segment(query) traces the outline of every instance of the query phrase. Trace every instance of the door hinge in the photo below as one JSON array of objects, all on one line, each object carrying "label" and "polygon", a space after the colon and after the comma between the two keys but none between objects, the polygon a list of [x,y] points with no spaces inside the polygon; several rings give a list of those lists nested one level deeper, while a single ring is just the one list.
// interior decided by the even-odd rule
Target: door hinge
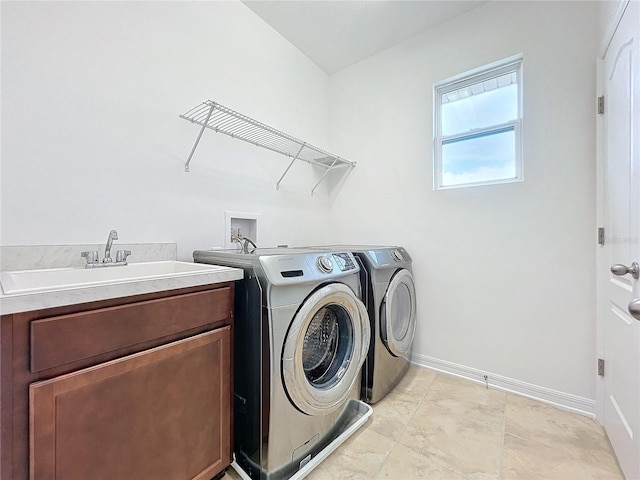
[{"label": "door hinge", "polygon": [[605,361],[604,360],[599,358],[598,361],[597,371],[599,376],[604,376]]},{"label": "door hinge", "polygon": [[605,243],[605,228],[603,227],[599,227],[598,230],[598,244],[600,245],[604,245]]},{"label": "door hinge", "polygon": [[597,112],[600,116],[601,115],[605,113],[605,100],[604,96],[601,96],[597,97]]}]

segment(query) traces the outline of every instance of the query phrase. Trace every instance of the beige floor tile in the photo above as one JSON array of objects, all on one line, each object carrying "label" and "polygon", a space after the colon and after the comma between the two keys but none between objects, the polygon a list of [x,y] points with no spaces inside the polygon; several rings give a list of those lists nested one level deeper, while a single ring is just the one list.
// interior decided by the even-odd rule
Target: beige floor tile
[{"label": "beige floor tile", "polygon": [[468,409],[465,413],[452,413],[451,411],[425,400],[421,404],[398,441],[402,445],[448,468],[462,473],[467,476],[475,475],[476,477],[497,478],[499,470],[502,449],[503,421],[502,413],[492,410],[488,415],[479,410]]},{"label": "beige floor tile", "polygon": [[577,456],[567,455],[561,445],[540,442],[534,439],[525,439],[506,433],[504,441],[504,450],[502,462],[501,475],[501,480],[581,480],[589,478],[596,479],[622,479],[615,473],[599,467],[588,466]]},{"label": "beige floor tile", "polygon": [[577,414],[515,394],[508,394],[505,412],[505,426],[506,432],[516,435],[520,432],[524,432],[552,436],[564,439],[570,437],[581,436],[587,434],[597,442],[604,438],[604,434],[600,425],[589,417]]},{"label": "beige floor tile", "polygon": [[312,480],[334,480],[339,479],[362,480],[373,478],[379,471],[394,443],[387,438],[369,428],[365,428],[357,433],[339,449],[330,456],[318,467],[305,478]]},{"label": "beige floor tile", "polygon": [[438,373],[433,370],[415,365],[411,365],[409,369],[403,378],[393,390],[395,393],[399,393],[418,398],[422,398],[426,394]]},{"label": "beige floor tile", "polygon": [[456,472],[434,462],[428,458],[417,453],[412,450],[404,448],[397,444],[392,450],[377,476],[373,478],[380,479],[403,480],[430,479],[431,480],[453,480],[466,478],[460,473]]},{"label": "beige floor tile", "polygon": [[607,468],[603,468],[599,466],[589,465],[582,465],[581,479],[586,480],[625,480],[623,475],[618,468],[616,472],[612,472]]},{"label": "beige floor tile", "polygon": [[369,428],[382,435],[392,440],[396,440],[400,435],[411,417],[418,407],[418,402],[416,398],[400,393],[392,392],[386,396],[379,402],[373,405],[373,421]]},{"label": "beige floor tile", "polygon": [[603,429],[596,421],[588,417],[570,412],[539,402],[515,395],[509,395],[505,415],[505,434],[516,436],[536,443],[553,446],[554,451],[569,461],[574,461],[578,463],[585,469],[591,468],[596,472],[607,472],[614,477],[621,475],[616,460],[611,451]]},{"label": "beige floor tile", "polygon": [[485,386],[453,376],[444,374],[438,374],[424,398],[425,403],[427,401],[437,405],[447,410],[453,414],[462,414],[466,413],[470,410],[484,413],[488,415],[498,414],[503,415],[506,402],[506,394],[501,391],[490,388],[488,390]]},{"label": "beige floor tile", "polygon": [[504,450],[500,475],[501,479],[517,480],[536,479],[542,480],[549,479],[577,479],[581,471],[580,466],[576,461],[570,461],[556,449],[550,445],[521,438],[513,435],[505,434],[504,443]]}]

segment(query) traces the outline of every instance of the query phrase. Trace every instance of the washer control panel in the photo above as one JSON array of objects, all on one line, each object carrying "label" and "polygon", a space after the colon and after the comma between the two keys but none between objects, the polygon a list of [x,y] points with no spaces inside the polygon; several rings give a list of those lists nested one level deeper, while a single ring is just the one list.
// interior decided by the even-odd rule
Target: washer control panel
[{"label": "washer control panel", "polygon": [[325,273],[330,273],[332,272],[334,267],[333,263],[329,257],[325,256],[319,256],[316,262],[317,267],[321,270],[319,271],[321,271]]},{"label": "washer control panel", "polygon": [[257,258],[262,270],[272,285],[287,285],[298,284],[313,281],[324,281],[330,278],[336,278],[357,273],[360,269],[352,253],[348,251],[308,252],[289,254],[284,249],[282,254],[264,255]]},{"label": "washer control panel", "polygon": [[334,260],[340,269],[343,272],[352,270],[356,268],[355,261],[354,263],[354,258],[351,254],[344,252],[339,253],[334,253],[333,256]]},{"label": "washer control panel", "polygon": [[336,266],[340,272],[348,272],[357,268],[353,255],[347,252],[338,252],[320,256],[316,259],[316,265],[322,273],[329,273],[333,272]]}]

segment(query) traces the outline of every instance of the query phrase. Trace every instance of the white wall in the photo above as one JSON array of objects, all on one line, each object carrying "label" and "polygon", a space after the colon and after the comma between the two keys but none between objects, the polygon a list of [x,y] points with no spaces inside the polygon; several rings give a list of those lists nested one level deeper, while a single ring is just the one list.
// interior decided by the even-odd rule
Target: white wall
[{"label": "white wall", "polygon": [[309,193],[319,174],[306,164],[294,166],[277,192],[274,185],[290,161],[286,158],[207,130],[191,163],[190,174],[182,168],[200,128],[178,117],[205,99],[212,99],[325,149],[328,137],[327,76],[240,2],[2,2],[2,82],[1,245],[101,243],[112,228],[117,229],[122,243],[153,242],[178,242],[178,258],[190,260],[192,249],[223,245],[224,210],[259,214],[259,241],[263,245],[318,242],[317,224],[326,223],[328,212],[327,190],[321,187],[313,199]]},{"label": "white wall", "polygon": [[[594,2],[491,2],[331,77],[331,139],[336,150],[359,161],[341,194],[333,201],[331,216],[340,230],[340,242],[404,243],[413,257],[419,305],[415,352],[424,358],[430,357],[588,399],[595,399],[595,302],[594,298],[595,186],[595,97],[598,5]],[[433,82],[521,52],[524,56],[524,182],[435,192],[432,188],[432,88]]]}]

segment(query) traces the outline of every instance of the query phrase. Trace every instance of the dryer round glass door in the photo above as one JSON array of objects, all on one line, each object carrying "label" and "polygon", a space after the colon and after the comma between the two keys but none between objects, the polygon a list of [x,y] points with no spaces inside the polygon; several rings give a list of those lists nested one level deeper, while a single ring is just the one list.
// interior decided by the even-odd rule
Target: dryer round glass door
[{"label": "dryer round glass door", "polygon": [[370,338],[370,328],[366,308],[349,287],[340,283],[333,283],[320,288],[308,297],[298,310],[289,328],[284,344],[282,359],[282,369],[285,388],[290,399],[299,410],[310,415],[326,414],[338,408],[349,398],[355,382],[360,380],[360,371],[368,350]]},{"label": "dryer round glass door", "polygon": [[396,357],[405,356],[410,353],[415,332],[416,316],[416,301],[415,288],[411,271],[404,269],[396,271],[390,282],[381,307],[380,318],[381,323],[380,328],[383,341],[390,352]]}]

